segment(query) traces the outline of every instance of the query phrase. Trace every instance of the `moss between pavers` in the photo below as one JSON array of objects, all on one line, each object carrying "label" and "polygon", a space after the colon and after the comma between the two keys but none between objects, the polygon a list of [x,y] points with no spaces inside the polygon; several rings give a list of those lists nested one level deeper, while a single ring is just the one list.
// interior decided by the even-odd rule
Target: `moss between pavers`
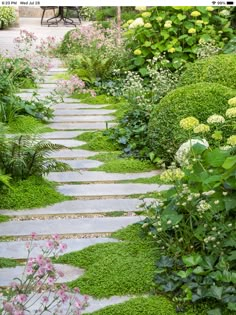
[{"label": "moss between pavers", "polygon": [[19,262],[13,259],[3,258],[0,257],[0,268],[17,267],[15,266],[19,265]]},{"label": "moss between pavers", "polygon": [[87,132],[83,133],[77,137],[75,138],[78,140],[88,142],[84,145],[80,146],[81,149],[85,149],[95,151],[114,151],[118,150],[118,145],[114,144],[108,137],[103,135],[103,131],[96,131],[94,132]]},{"label": "moss between pavers", "polygon": [[[210,306],[206,304],[208,303],[193,305],[189,305],[185,306],[183,311],[177,311],[178,307],[168,299],[164,297],[159,295],[160,296],[154,296],[133,298],[126,302],[106,307],[100,310],[96,311],[92,313],[85,313],[85,315],[145,315],[176,315],[180,314],[185,315],[207,315],[207,310]],[[225,310],[224,315],[228,315],[230,313]]]},{"label": "moss between pavers", "polygon": [[120,157],[121,152],[112,152],[108,153],[101,153],[92,157],[93,160],[97,160],[103,162],[104,162],[104,164],[96,168],[91,169],[91,170],[98,171],[103,171],[111,173],[132,173],[147,172],[153,170],[155,170],[155,165],[154,165],[149,161],[143,161],[132,158],[126,158]]},{"label": "moss between pavers", "polygon": [[23,209],[44,207],[48,205],[67,200],[71,200],[72,198],[61,194],[55,190],[55,184],[54,184],[39,177],[33,177],[22,181],[18,181],[12,184],[12,189],[5,188],[0,194],[0,209],[13,209],[18,210]]},{"label": "moss between pavers", "polygon": [[153,241],[149,238],[143,239],[139,237],[140,226],[134,225],[114,234],[114,237],[118,237],[125,240],[124,242],[99,244],[89,247],[81,251],[72,253],[59,257],[57,262],[71,264],[86,269],[85,274],[80,278],[70,283],[70,287],[79,287],[82,293],[95,296],[99,298],[104,297],[108,297],[116,295],[137,294],[145,293],[150,291],[152,287],[152,283],[155,267],[155,263],[158,253]]},{"label": "moss between pavers", "polygon": [[10,220],[11,217],[10,216],[2,215],[0,213],[0,223],[6,222]]}]

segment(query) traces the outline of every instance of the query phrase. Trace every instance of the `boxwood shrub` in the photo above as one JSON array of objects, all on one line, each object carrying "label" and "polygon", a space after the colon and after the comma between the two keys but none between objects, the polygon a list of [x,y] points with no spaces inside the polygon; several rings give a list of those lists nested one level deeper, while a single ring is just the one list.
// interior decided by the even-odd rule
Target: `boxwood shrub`
[{"label": "boxwood shrub", "polygon": [[205,83],[202,83],[193,84],[180,87],[169,93],[154,107],[149,123],[148,130],[148,141],[151,151],[155,152],[156,155],[163,158],[167,161],[171,161],[180,145],[186,140],[186,131],[183,131],[179,126],[180,120],[188,116],[193,116],[197,118],[202,122],[206,122],[206,119],[211,115],[216,113],[219,114],[224,114],[226,110],[229,106],[227,102],[228,100],[236,95],[236,90],[219,84],[203,82]]},{"label": "boxwood shrub", "polygon": [[194,62],[189,64],[186,69],[183,73],[180,79],[180,85],[184,85],[201,82],[207,82],[218,83],[225,86],[229,87],[236,88],[236,54],[228,55],[220,54],[222,55],[217,55],[213,56],[200,60]]}]

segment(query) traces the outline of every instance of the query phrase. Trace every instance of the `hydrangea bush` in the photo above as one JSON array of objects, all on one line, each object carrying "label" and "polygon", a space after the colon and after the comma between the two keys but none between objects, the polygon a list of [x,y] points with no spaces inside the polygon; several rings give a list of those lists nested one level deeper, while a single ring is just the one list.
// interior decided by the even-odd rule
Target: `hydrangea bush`
[{"label": "hydrangea bush", "polygon": [[15,22],[16,18],[15,9],[13,7],[3,6],[1,7],[0,8],[0,29],[2,28],[6,28],[8,27]]},{"label": "hydrangea bush", "polygon": [[155,56],[160,53],[166,52],[167,59],[171,61],[170,66],[175,69],[179,68],[182,64],[188,61],[192,61],[196,59],[198,50],[198,44],[204,42],[211,42],[213,39],[216,46],[222,48],[230,39],[233,35],[233,30],[230,26],[230,9],[217,8],[211,7],[154,7],[140,14],[136,20],[128,22],[125,26],[127,41],[127,47],[133,51],[132,63],[134,68],[139,70],[142,75],[146,75],[147,60]]},{"label": "hydrangea bush", "polygon": [[[236,135],[233,128],[236,121],[236,99],[232,97],[229,101],[230,108],[222,115],[215,114],[208,117],[207,124],[202,124],[194,117],[188,117],[180,121],[180,127],[189,132],[189,140],[177,151],[177,160],[181,167],[177,167],[175,162],[165,171],[161,175],[161,180],[174,186],[167,192],[165,197],[160,197],[160,201],[145,207],[148,216],[143,223],[143,227],[155,240],[162,253],[161,257],[157,262],[157,271],[155,279],[158,290],[174,293],[176,300],[180,302],[189,301],[195,302],[207,300],[209,304],[209,315],[222,314],[221,310],[227,309],[231,311],[236,311],[236,225],[235,221],[236,201]],[[207,132],[215,141],[209,145],[204,138]],[[231,126],[231,134],[225,133],[225,125]],[[217,305],[214,309],[210,310],[210,305]]]}]

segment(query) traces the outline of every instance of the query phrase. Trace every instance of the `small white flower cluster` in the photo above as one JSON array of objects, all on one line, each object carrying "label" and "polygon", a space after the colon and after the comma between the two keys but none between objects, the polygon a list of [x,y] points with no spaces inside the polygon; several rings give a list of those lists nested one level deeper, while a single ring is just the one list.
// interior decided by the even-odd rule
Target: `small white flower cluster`
[{"label": "small white flower cluster", "polygon": [[127,101],[141,103],[143,102],[145,98],[145,94],[147,93],[146,89],[143,86],[143,79],[141,76],[134,72],[128,71],[127,74],[122,91],[122,95],[126,98],[129,100]]},{"label": "small white flower cluster", "polygon": [[224,123],[225,122],[225,118],[224,117],[220,115],[215,114],[210,116],[209,116],[207,120],[207,123],[212,124]]},{"label": "small white flower cluster", "polygon": [[211,205],[204,200],[202,200],[198,203],[197,208],[197,212],[200,212],[198,213],[203,214],[210,209],[211,209]]},{"label": "small white flower cluster", "polygon": [[207,42],[203,40],[204,41],[199,41],[197,52],[197,58],[199,59],[203,59],[209,57],[213,55],[216,55],[220,53],[222,49],[217,46],[216,47],[215,41],[209,41]]},{"label": "small white flower cluster", "polygon": [[211,191],[203,192],[202,195],[205,196],[210,196],[214,194],[216,192],[213,190],[209,190]]}]

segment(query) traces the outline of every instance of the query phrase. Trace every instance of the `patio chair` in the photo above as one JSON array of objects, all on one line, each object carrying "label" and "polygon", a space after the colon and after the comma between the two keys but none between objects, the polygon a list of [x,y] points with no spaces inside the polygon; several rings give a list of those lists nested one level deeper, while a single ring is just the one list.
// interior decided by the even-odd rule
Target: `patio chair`
[{"label": "patio chair", "polygon": [[[66,13],[65,18],[71,17],[70,16],[69,12],[70,13],[71,11],[73,15],[74,12],[76,15],[77,20],[78,18],[78,24],[81,24],[81,18],[80,11],[81,7],[79,6],[68,6],[64,7],[66,8]],[[73,19],[73,23],[77,23],[74,21]]]},{"label": "patio chair", "polygon": [[[40,7],[43,11],[41,19],[41,25],[57,24],[56,20],[55,22],[50,22],[51,19],[54,19],[55,21],[56,13],[56,9],[58,9],[58,7],[56,6],[42,6]],[[48,10],[53,10],[54,14],[54,16],[52,18],[48,19],[47,20],[45,24],[43,21],[45,13]]]}]

